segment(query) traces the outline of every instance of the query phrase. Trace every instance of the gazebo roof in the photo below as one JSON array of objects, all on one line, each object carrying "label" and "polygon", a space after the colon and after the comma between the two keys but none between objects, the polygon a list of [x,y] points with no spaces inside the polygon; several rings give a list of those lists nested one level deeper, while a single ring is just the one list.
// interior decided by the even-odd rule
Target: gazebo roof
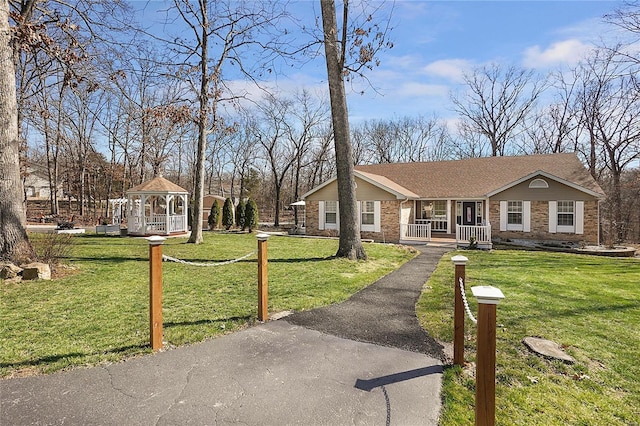
[{"label": "gazebo roof", "polygon": [[126,194],[133,193],[188,193],[188,191],[181,187],[162,177],[161,175],[139,185],[133,187],[128,190]]}]

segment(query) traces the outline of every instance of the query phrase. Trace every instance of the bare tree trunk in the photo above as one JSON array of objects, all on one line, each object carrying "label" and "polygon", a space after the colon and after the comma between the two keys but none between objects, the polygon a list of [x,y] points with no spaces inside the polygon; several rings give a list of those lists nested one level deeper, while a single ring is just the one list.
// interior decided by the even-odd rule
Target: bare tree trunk
[{"label": "bare tree trunk", "polygon": [[208,20],[207,1],[200,3],[200,9],[202,24],[201,28],[200,65],[200,86],[198,120],[198,140],[196,158],[195,183],[194,188],[194,206],[192,214],[193,219],[191,233],[188,243],[199,244],[203,242],[202,226],[204,186],[205,176],[205,165],[208,123],[209,101],[209,81],[208,33],[209,29]]},{"label": "bare tree trunk", "polygon": [[204,161],[206,146],[207,127],[206,106],[208,102],[203,104],[202,98],[208,95],[201,93],[201,110],[204,109],[200,116],[198,124],[199,134],[196,161],[194,193],[193,197],[194,201],[194,205],[192,215],[193,219],[192,223],[191,234],[188,242],[198,244],[203,243],[202,226],[203,203],[204,177]]},{"label": "bare tree trunk", "polygon": [[25,228],[26,217],[22,201],[23,197],[23,186],[20,175],[19,156],[20,142],[18,136],[18,130],[15,70],[9,24],[9,5],[7,0],[0,0],[0,7],[0,230],[0,258],[19,261],[34,257],[34,253],[27,236]]},{"label": "bare tree trunk", "polygon": [[[343,76],[344,62],[338,48],[335,4],[334,0],[321,0],[321,9],[323,25],[325,54],[327,67],[334,138],[336,161],[339,207],[340,229],[339,247],[336,256],[343,257],[353,260],[368,258],[361,241],[357,218],[357,205],[352,150],[350,139],[347,104]],[[346,23],[348,2],[344,1],[344,19]],[[342,36],[342,52],[344,52],[346,39]]]},{"label": "bare tree trunk", "polygon": [[[298,159],[295,171],[294,184],[294,196],[293,198],[294,202],[297,202],[299,198],[299,189],[300,181],[301,163],[299,156]],[[298,212],[298,207],[296,204],[294,207],[294,224],[296,227],[299,225]]]}]

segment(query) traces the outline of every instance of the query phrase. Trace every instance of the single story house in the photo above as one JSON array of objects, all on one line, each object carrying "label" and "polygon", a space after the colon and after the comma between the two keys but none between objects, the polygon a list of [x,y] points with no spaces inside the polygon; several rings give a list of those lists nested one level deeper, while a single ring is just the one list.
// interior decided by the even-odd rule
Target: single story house
[{"label": "single story house", "polygon": [[[356,166],[355,177],[361,234],[362,238],[390,242],[430,241],[432,236],[455,237],[460,244],[475,240],[480,246],[490,247],[493,240],[557,240],[593,244],[599,244],[599,201],[606,195],[574,153],[502,157],[474,158],[450,161],[383,164]],[[332,178],[302,196],[306,203],[306,235],[339,235],[339,208],[336,178]]]}]

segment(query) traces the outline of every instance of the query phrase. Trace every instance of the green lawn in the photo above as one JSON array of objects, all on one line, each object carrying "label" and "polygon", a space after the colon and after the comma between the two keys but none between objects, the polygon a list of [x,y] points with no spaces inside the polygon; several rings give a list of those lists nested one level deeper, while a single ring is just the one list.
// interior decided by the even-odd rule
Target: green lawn
[{"label": "green lawn", "polygon": [[[497,307],[497,364],[496,419],[498,425],[640,425],[640,262],[636,259],[623,259],[556,253],[498,250],[492,252],[466,251],[446,254],[426,286],[418,305],[418,315],[424,328],[440,341],[453,342],[453,283],[454,269],[450,259],[452,255],[461,254],[468,257],[466,291],[469,296],[472,312],[477,312],[477,305],[470,291],[471,286],[492,285],[501,289],[506,297]],[[474,424],[474,380],[468,373],[474,369],[451,367],[444,372],[442,425]],[[573,366],[541,358],[529,352],[521,341],[528,336],[542,337],[559,343],[577,361]],[[467,318],[465,358],[469,363],[475,360],[475,327]]]},{"label": "green lawn", "polygon": [[[148,287],[148,243],[142,239],[88,235],[71,237],[74,244],[70,255],[61,262],[78,270],[63,278],[45,281],[0,284],[0,377],[14,376],[54,371],[69,367],[119,361],[125,358],[149,352]],[[291,238],[273,236],[268,241],[269,265],[269,311],[273,313],[285,310],[303,310],[342,301],[414,256],[412,252],[389,245],[365,244],[370,259],[364,263],[332,258],[337,249],[337,240]],[[257,263],[256,255],[227,266],[201,267],[170,263],[163,263],[163,309],[164,339],[170,346],[184,345],[245,327],[257,320]],[[219,262],[240,257],[257,249],[256,234],[221,234],[205,233],[205,242],[200,245],[186,244],[184,238],[168,239],[163,246],[163,254],[195,262]],[[31,237],[37,246],[43,237],[33,233]]]}]

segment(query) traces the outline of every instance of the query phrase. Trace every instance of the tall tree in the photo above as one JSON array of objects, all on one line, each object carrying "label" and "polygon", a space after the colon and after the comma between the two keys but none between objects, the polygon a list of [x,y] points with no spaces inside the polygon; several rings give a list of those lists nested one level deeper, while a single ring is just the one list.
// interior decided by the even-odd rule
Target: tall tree
[{"label": "tall tree", "polygon": [[455,109],[465,124],[466,128],[484,136],[491,143],[491,156],[501,156],[508,152],[508,143],[525,130],[524,125],[536,102],[544,89],[544,83],[538,79],[532,71],[517,68],[513,66],[504,69],[497,64],[476,69],[472,73],[463,75],[468,91],[461,95],[453,94],[451,98]]},{"label": "tall tree", "polygon": [[640,63],[640,51],[638,48],[638,37],[640,34],[640,1],[636,0],[626,0],[612,13],[605,15],[604,20],[608,23],[618,27],[627,33],[628,38],[625,43],[617,45],[613,50],[619,57],[618,59],[624,62]]},{"label": "tall tree", "polygon": [[364,164],[368,160],[374,163],[416,162],[442,160],[447,158],[447,149],[449,145],[449,135],[445,124],[435,117],[428,119],[422,116],[416,117],[406,117],[390,120],[370,120],[366,121],[351,133],[354,140],[360,139],[360,145],[365,144],[359,149],[370,151],[369,154],[359,154],[363,157],[356,156],[357,163]]},{"label": "tall tree", "polygon": [[624,241],[626,234],[626,224],[623,219],[621,182],[624,171],[633,163],[640,159],[640,84],[637,67],[633,72],[629,72],[628,64],[616,62],[614,50],[599,51],[583,65],[582,78],[582,86],[578,98],[578,103],[582,113],[582,120],[588,136],[588,142],[585,148],[585,156],[592,170],[603,168],[606,176],[611,179],[608,192],[610,208],[609,216],[614,242]]},{"label": "tall tree", "polygon": [[[317,139],[317,143],[312,150],[310,155],[311,159],[311,169],[307,178],[306,188],[308,190],[318,185],[327,180],[335,174],[335,155],[333,150],[334,144],[333,140],[334,136],[331,126],[327,125],[319,129],[319,133]],[[358,151],[354,149],[354,157]]]},{"label": "tall tree", "polygon": [[12,34],[9,24],[9,5],[8,0],[1,0],[0,5],[0,230],[0,258],[19,261],[22,256],[33,257],[33,252],[24,227],[26,217],[22,201],[23,194],[19,163],[20,143],[18,129],[18,117],[16,91],[15,69]]},{"label": "tall tree", "polygon": [[524,153],[529,154],[571,152],[576,150],[580,132],[579,111],[575,104],[578,79],[576,74],[558,72],[551,76],[554,81],[555,99],[551,104],[546,106],[534,115],[532,125],[527,126],[526,139],[523,145]]},{"label": "tall tree", "polygon": [[66,113],[69,115],[66,138],[69,159],[70,157],[73,163],[71,180],[75,185],[74,195],[78,200],[79,214],[84,216],[87,212],[88,202],[91,197],[87,193],[87,178],[90,165],[89,157],[96,149],[94,142],[98,122],[97,117],[104,105],[104,92],[98,89],[98,84],[88,79],[77,84],[72,90],[73,94],[65,104]]},{"label": "tall tree", "polygon": [[[360,236],[357,217],[357,205],[352,148],[350,140],[348,113],[344,80],[344,69],[346,46],[347,39],[346,34],[347,28],[343,21],[343,30],[341,42],[338,38],[335,4],[334,0],[321,0],[321,8],[324,36],[324,44],[328,79],[336,158],[340,224],[339,248],[336,256],[354,260],[367,258]],[[344,0],[343,18],[345,22],[348,15],[348,0]]]},{"label": "tall tree", "polygon": [[226,143],[221,146],[219,150],[219,154],[224,153],[228,157],[232,167],[232,181],[238,176],[240,187],[238,193],[239,198],[243,199],[253,195],[247,185],[250,176],[252,172],[256,160],[255,149],[255,137],[257,126],[255,117],[252,117],[250,112],[247,112],[241,116],[234,132],[229,135],[232,137],[226,138]]},{"label": "tall tree", "polygon": [[[174,0],[174,8],[167,12],[173,13],[188,26],[189,31],[180,33],[166,43],[179,54],[176,75],[186,80],[196,96],[197,110],[195,121],[198,129],[198,139],[195,158],[194,217],[202,217],[205,180],[205,167],[208,136],[226,128],[219,106],[226,102],[233,102],[244,95],[236,93],[227,85],[228,80],[244,78],[256,83],[262,71],[272,71],[269,65],[275,55],[281,53],[282,39],[289,37],[288,32],[277,27],[282,17],[287,16],[282,3],[267,1],[200,0],[196,3],[186,0]],[[189,243],[202,243],[202,222],[194,219]],[[250,55],[256,66],[250,66],[246,59]],[[168,16],[169,21],[176,16]]]},{"label": "tall tree", "polygon": [[[320,136],[319,130],[328,117],[328,105],[324,102],[315,100],[308,91],[304,90],[296,95],[296,103],[299,107],[293,110],[293,115],[295,122],[293,126],[289,126],[288,130],[289,138],[295,149],[295,162],[292,168],[293,182],[293,201],[298,201],[300,194],[301,176],[303,171],[311,162],[308,156],[313,146],[313,142]],[[298,211],[298,206],[294,204],[294,225],[299,226]]]},{"label": "tall tree", "polygon": [[296,147],[289,138],[291,124],[293,104],[291,100],[278,98],[269,94],[258,106],[262,124],[256,127],[257,137],[263,150],[272,175],[274,192],[274,226],[279,226],[280,206],[283,185],[288,171],[296,161]]},{"label": "tall tree", "polygon": [[[127,12],[127,3],[104,0],[81,0],[70,2],[59,0],[24,0],[8,2],[10,9],[9,16],[13,40],[13,58],[17,87],[18,137],[23,144],[21,160],[26,158],[27,140],[20,134],[27,129],[36,129],[45,135],[47,156],[52,194],[56,194],[57,160],[63,138],[61,133],[73,122],[60,117],[66,114],[66,108],[62,106],[62,101],[78,94],[69,92],[65,89],[77,88],[80,83],[87,84],[95,80],[94,72],[100,67],[91,69],[90,64],[100,57],[96,52],[104,53],[118,44],[124,37],[119,36],[120,29],[127,27],[126,21],[133,15]],[[53,197],[52,204],[56,201]]]},{"label": "tall tree", "polygon": [[[323,32],[323,40],[328,79],[334,138],[338,190],[340,225],[339,247],[336,256],[354,260],[367,258],[360,236],[358,225],[356,192],[354,174],[354,162],[350,137],[348,112],[344,79],[351,74],[362,75],[361,70],[372,68],[373,64],[377,65],[376,53],[382,49],[392,47],[387,38],[388,27],[381,28],[373,22],[373,15],[367,14],[362,26],[354,25],[349,27],[349,0],[343,0],[341,32],[338,31],[336,6],[334,0],[320,0]],[[351,61],[347,63],[348,54]]]}]

